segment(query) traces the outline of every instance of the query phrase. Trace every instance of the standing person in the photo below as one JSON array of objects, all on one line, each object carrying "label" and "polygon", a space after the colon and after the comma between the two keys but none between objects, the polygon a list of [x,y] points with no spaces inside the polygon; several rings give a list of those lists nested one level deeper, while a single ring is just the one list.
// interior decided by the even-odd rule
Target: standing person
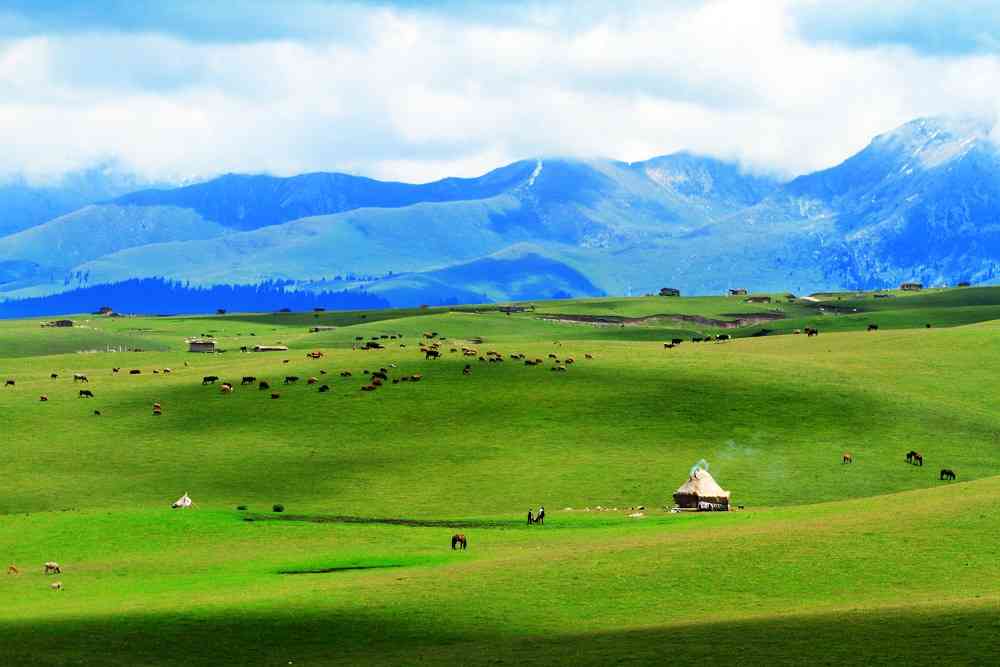
[{"label": "standing person", "polygon": [[532,510],[529,507],[528,514],[528,525],[535,523],[535,520],[533,516]]},{"label": "standing person", "polygon": [[538,512],[536,519],[535,518],[536,523],[543,524],[544,522],[545,511],[543,506],[540,506]]}]

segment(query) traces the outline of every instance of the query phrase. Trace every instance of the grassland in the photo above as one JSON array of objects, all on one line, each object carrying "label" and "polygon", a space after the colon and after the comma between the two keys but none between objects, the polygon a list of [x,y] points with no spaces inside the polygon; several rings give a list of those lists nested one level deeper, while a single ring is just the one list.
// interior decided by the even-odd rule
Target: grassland
[{"label": "grassland", "polygon": [[[658,317],[624,326],[541,319],[542,314],[637,318],[674,313],[718,320],[777,307],[725,298],[598,300],[539,303],[528,313],[430,310],[116,319],[80,316],[72,329],[41,328],[38,321],[0,322],[0,377],[17,383],[0,391],[0,413],[5,417],[4,484],[0,499],[0,557],[22,569],[0,580],[0,660],[6,664],[170,664],[611,663],[863,664],[992,663],[1000,652],[1000,435],[995,378],[1000,366],[1000,289],[970,289],[884,299],[844,294],[782,304],[786,318],[766,324],[775,334],[818,323],[822,335],[752,335],[761,325],[727,330],[736,340],[663,348],[662,340],[695,335],[689,324]],[[701,457],[744,512],[671,515],[671,494]],[[477,336],[482,351],[577,358],[564,374],[510,360],[492,365],[448,351]],[[248,385],[227,396],[200,381],[205,374],[238,382],[246,374],[270,381],[282,398]],[[361,393],[365,369],[424,377]],[[226,354],[188,354],[184,337],[213,334]],[[425,330],[445,338],[441,360],[426,360],[417,347]],[[63,592],[50,591],[40,565],[51,559],[63,564]],[[522,515],[542,503],[549,517],[545,526],[525,526]],[[239,353],[241,345],[288,344],[288,353]],[[384,351],[352,350],[357,337],[383,336]],[[187,490],[198,504],[192,511],[169,510],[169,502]],[[86,372],[94,399],[79,398],[73,372]],[[470,536],[467,553],[447,548],[454,531]],[[924,468],[904,464],[910,448],[925,454]],[[941,467],[956,469],[959,483],[938,482]],[[328,394],[304,382],[311,375],[330,386]],[[103,352],[109,346],[141,347],[143,352]],[[856,464],[840,465],[843,451],[853,452]],[[304,380],[283,386],[287,374]]]}]

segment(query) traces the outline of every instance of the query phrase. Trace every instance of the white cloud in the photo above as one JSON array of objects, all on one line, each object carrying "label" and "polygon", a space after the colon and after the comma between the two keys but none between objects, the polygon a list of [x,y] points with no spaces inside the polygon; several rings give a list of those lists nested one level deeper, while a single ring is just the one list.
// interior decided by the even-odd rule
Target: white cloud
[{"label": "white cloud", "polygon": [[351,32],[300,38],[268,35],[269,41],[198,41],[165,31],[120,32],[104,26],[87,32],[58,31],[8,39],[0,50],[0,173],[50,174],[113,158],[151,178],[182,178],[231,171],[289,173],[317,170],[340,170],[418,182],[448,175],[473,175],[515,159],[561,154],[638,160],[683,148],[740,161],[749,167],[791,175],[835,163],[864,146],[871,137],[919,115],[998,111],[994,92],[1000,85],[1000,60],[993,54],[924,55],[906,46],[851,45],[806,40],[799,34],[793,1],[712,0],[706,3],[636,4],[619,13],[595,12],[568,24],[574,5],[507,6],[504,15],[521,10],[524,20],[507,22],[475,20],[466,15],[377,7],[352,13]]}]

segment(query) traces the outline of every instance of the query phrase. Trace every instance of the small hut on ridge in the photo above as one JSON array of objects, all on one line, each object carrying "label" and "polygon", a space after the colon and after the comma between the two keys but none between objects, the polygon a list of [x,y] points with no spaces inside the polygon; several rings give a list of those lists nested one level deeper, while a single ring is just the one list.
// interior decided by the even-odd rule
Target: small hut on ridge
[{"label": "small hut on ridge", "polygon": [[730,492],[722,489],[705,467],[695,466],[690,473],[689,479],[672,495],[678,507],[686,509],[698,509],[729,510]]}]

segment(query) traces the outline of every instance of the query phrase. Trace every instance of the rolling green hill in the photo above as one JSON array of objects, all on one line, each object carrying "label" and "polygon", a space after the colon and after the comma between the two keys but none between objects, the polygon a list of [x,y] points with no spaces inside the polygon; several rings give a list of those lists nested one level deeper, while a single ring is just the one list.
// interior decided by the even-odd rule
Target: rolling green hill
[{"label": "rolling green hill", "polygon": [[[1000,545],[994,539],[1000,507],[1000,447],[994,378],[1000,365],[1000,287],[878,299],[846,294],[760,305],[732,297],[532,301],[533,310],[508,314],[493,307],[155,318],[78,317],[76,328],[42,328],[39,321],[0,321],[0,380],[16,380],[0,392],[0,410],[7,418],[0,514],[0,556],[21,570],[0,580],[0,655],[7,664],[190,664],[635,663],[843,664],[986,664],[1000,649]],[[700,458],[743,511],[671,514],[672,494]],[[782,326],[821,321],[820,336],[753,335],[762,324],[722,329],[718,323],[779,308]],[[212,335],[224,354],[187,354],[184,338]],[[491,363],[450,351],[464,346],[499,352],[506,361]],[[443,358],[426,360],[419,342],[433,331]],[[525,526],[524,514],[542,503],[548,512],[545,526]],[[359,390],[381,366],[391,379],[373,393]],[[733,341],[692,344],[690,337],[726,331]],[[187,491],[198,505],[192,510],[170,510],[169,503]],[[457,531],[469,536],[469,551],[450,551],[448,538]],[[232,395],[201,381],[209,374],[237,385]],[[256,344],[287,344],[288,352],[241,353]],[[906,465],[903,455],[912,448],[924,454],[925,466]],[[271,382],[271,391],[238,384],[248,375]],[[143,352],[105,352],[109,344],[142,347]],[[42,575],[47,560],[59,561],[62,575]],[[543,358],[542,366],[527,366],[512,353]],[[957,483],[937,479],[945,466],[958,472]],[[354,349],[375,337],[385,350]],[[670,350],[661,344],[675,336],[686,341]],[[716,321],[709,326],[674,316]]]}]

